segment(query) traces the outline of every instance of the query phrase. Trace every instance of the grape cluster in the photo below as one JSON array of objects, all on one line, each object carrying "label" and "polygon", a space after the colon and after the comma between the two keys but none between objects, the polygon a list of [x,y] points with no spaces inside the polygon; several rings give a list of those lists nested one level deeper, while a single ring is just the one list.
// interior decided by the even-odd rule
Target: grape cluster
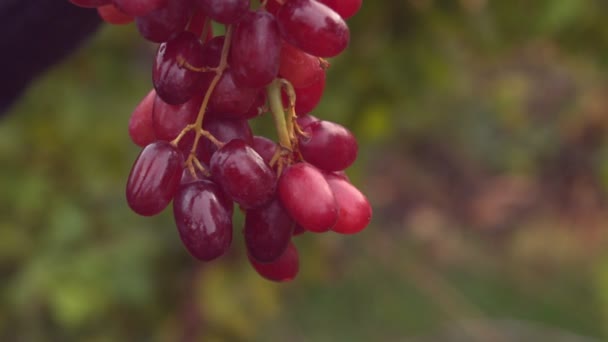
[{"label": "grape cluster", "polygon": [[[69,0],[76,5],[96,8],[106,22],[123,25],[134,20],[142,37],[159,45],[154,62],[152,75],[154,87],[134,110],[129,122],[129,133],[134,143],[144,148],[131,169],[126,188],[127,201],[132,210],[141,215],[150,216],[160,213],[173,201],[173,213],[180,237],[188,251],[199,260],[210,261],[226,253],[232,241],[234,203],[245,212],[244,237],[250,263],[261,276],[274,281],[293,280],[299,269],[298,253],[291,238],[306,231],[318,233],[332,231],[344,234],[358,233],[368,225],[372,212],[367,198],[352,185],[344,172],[356,159],[358,146],[354,135],[344,126],[309,115],[320,100],[324,90],[329,58],[340,54],[349,44],[349,30],[344,20],[355,14],[361,6],[361,0],[265,0],[258,4],[250,4],[250,0]],[[269,112],[277,129],[278,143],[261,136],[254,136],[247,120]],[[211,21],[225,25],[225,33],[214,36]]]}]

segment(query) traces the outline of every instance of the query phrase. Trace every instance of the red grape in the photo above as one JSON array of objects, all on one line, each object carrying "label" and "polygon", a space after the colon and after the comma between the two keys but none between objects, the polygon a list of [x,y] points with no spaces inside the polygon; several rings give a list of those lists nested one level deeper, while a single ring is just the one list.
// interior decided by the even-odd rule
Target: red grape
[{"label": "red grape", "polygon": [[279,146],[275,142],[269,139],[262,136],[253,136],[253,144],[252,146],[257,153],[263,158],[267,165],[269,165],[277,150]]},{"label": "red grape", "polygon": [[230,246],[232,239],[232,225],[233,203],[226,198],[217,185],[209,181],[196,181],[182,185],[176,194],[173,205],[174,216],[180,237],[184,245],[191,254],[198,259],[205,261],[210,261],[224,254]]},{"label": "red grape", "polygon": [[250,256],[257,261],[266,263],[275,261],[284,253],[291,239],[294,224],[291,218],[286,212],[279,200],[275,198],[265,205],[257,208],[247,210],[246,213],[244,230],[245,242]]},{"label": "red grape", "polygon": [[269,13],[263,10],[247,12],[236,25],[232,39],[231,46],[231,66],[234,80],[239,86],[255,88],[263,87],[271,83],[278,74],[280,61],[281,41],[278,26],[274,17]]},{"label": "red grape", "polygon": [[341,53],[348,46],[350,35],[348,27],[342,18],[330,8],[323,4],[314,0],[287,0],[277,13],[277,19],[282,35],[288,42],[306,52],[317,57],[332,57]]},{"label": "red grape", "polygon": [[346,234],[354,234],[363,230],[370,222],[372,214],[372,209],[366,197],[355,187],[345,179],[334,175],[327,175],[326,179],[335,196],[338,208],[338,219],[332,230],[339,233]]},{"label": "red grape", "polygon": [[[231,140],[238,139],[243,140],[247,145],[252,146],[253,144],[253,135],[250,126],[246,120],[227,120],[212,118],[206,118],[204,123],[203,128],[213,135],[217,139],[222,142],[230,142]],[[205,138],[204,142],[205,152],[208,157],[204,161],[209,162],[209,158],[218,150],[217,146]]]},{"label": "red grape", "polygon": [[301,154],[306,161],[321,169],[328,171],[338,171],[343,170],[350,166],[356,159],[358,148],[357,142],[353,134],[346,128],[338,124],[328,121],[321,121],[312,122],[303,129],[307,136],[299,136],[299,146]]},{"label": "red grape", "polygon": [[297,275],[299,271],[299,259],[298,252],[293,243],[290,242],[287,248],[281,257],[272,263],[262,263],[257,261],[248,254],[249,261],[258,274],[269,280],[279,282],[284,282],[293,280]]},{"label": "red grape", "polygon": [[[303,88],[295,88],[296,99],[296,103],[295,110],[298,116],[304,115],[310,113],[319,103],[322,97],[324,91],[326,78],[325,72],[323,72],[320,78],[316,81],[310,85]],[[287,105],[287,96],[284,96],[283,102]]]},{"label": "red grape", "polygon": [[258,207],[268,202],[275,192],[275,176],[271,169],[266,165],[261,157],[248,145],[243,140],[235,139],[226,144],[211,156],[210,167],[213,179],[232,197],[232,199],[246,209]]},{"label": "red grape", "polygon": [[290,166],[283,173],[279,179],[277,190],[280,199],[284,207],[295,222],[307,230],[315,232],[324,232],[330,230],[337,220],[337,207],[334,195],[323,175],[318,169],[307,163],[299,163]]},{"label": "red grape", "polygon": [[153,110],[155,98],[157,97],[154,89],[152,89],[142,100],[137,106],[131,115],[128,126],[129,134],[133,142],[139,146],[143,147],[157,140],[156,137],[153,125]]},{"label": "red grape", "polygon": [[284,43],[281,50],[280,63],[280,76],[288,80],[295,88],[302,88],[310,85],[321,78],[324,73],[324,70],[321,65],[319,58],[306,53],[299,49],[287,43]]},{"label": "red grape", "polygon": [[144,216],[151,216],[160,213],[169,203],[173,197],[179,185],[184,161],[181,153],[173,146],[166,142],[159,141],[146,146],[139,155],[134,164],[127,181],[126,192],[127,201],[132,210],[137,213]]},{"label": "red grape", "polygon": [[201,66],[203,62],[201,53],[202,45],[196,36],[192,32],[184,31],[174,39],[160,45],[158,49],[153,69],[153,83],[159,97],[161,97],[166,103],[175,105],[184,103],[194,96],[198,92],[202,92],[207,80],[202,73],[190,70],[180,64],[180,58],[194,66]]},{"label": "red grape", "polygon": [[185,103],[180,105],[170,105],[163,101],[160,97],[156,97],[154,103],[153,120],[154,130],[156,135],[159,140],[171,141],[176,138],[185,126],[194,122],[196,118],[202,102],[202,95],[198,94]]},{"label": "red grape", "polygon": [[216,86],[209,103],[209,110],[217,115],[227,114],[229,118],[246,114],[256,100],[259,90],[260,89],[240,87],[235,83],[231,69],[227,69],[223,74]]}]

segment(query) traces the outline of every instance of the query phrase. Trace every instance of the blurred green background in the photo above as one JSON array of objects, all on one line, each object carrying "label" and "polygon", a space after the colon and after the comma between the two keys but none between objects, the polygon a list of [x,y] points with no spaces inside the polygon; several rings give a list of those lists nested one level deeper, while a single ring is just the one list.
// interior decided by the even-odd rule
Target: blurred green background
[{"label": "blurred green background", "polygon": [[[348,125],[360,140],[360,157],[349,171],[352,181],[368,195],[374,206],[374,218],[367,230],[355,236],[305,234],[295,240],[301,254],[301,275],[291,284],[274,284],[260,278],[247,263],[240,232],[229,254],[208,265],[193,260],[182,246],[169,211],[152,218],[139,217],[129,210],[123,195],[126,178],[139,149],[130,142],[126,129],[131,110],[151,87],[151,63],[155,48],[139,39],[134,27],[105,27],[76,53],[36,82],[0,124],[0,341],[608,341],[608,141],[608,26],[605,21],[608,3],[601,0],[397,0],[364,2],[363,10],[350,21],[352,41],[349,50],[332,61],[325,97],[314,115]],[[268,117],[255,122],[257,132],[271,132]]]}]

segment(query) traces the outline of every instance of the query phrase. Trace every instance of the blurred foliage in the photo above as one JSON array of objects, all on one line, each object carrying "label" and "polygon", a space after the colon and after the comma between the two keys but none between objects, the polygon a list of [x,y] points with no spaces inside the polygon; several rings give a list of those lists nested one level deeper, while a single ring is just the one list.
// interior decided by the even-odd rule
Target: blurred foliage
[{"label": "blurred foliage", "polygon": [[[351,20],[352,42],[346,53],[332,61],[325,98],[315,115],[349,125],[360,139],[360,159],[348,174],[369,195],[376,213],[371,226],[358,236],[306,235],[296,240],[301,253],[301,274],[293,284],[272,284],[258,277],[247,263],[239,233],[230,254],[210,264],[197,263],[183,250],[169,212],[153,218],[140,218],[128,210],[123,193],[128,171],[139,150],[128,140],[127,124],[130,111],[149,88],[153,47],[142,42],[132,27],[107,27],[72,57],[40,79],[0,124],[0,310],[0,341],[229,341],[236,340],[283,341],[588,341],[608,339],[608,225],[606,194],[608,183],[608,147],[605,138],[608,127],[608,27],[603,23],[608,4],[600,0],[465,0],[455,1],[412,0],[406,1],[365,1],[362,12]],[[257,132],[272,132],[267,117],[255,122]],[[237,232],[243,217],[235,217]]]}]

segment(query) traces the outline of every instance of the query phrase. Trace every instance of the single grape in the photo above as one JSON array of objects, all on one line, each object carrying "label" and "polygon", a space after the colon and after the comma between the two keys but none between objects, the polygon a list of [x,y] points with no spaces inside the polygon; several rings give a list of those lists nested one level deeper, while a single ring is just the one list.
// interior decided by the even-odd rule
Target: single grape
[{"label": "single grape", "polygon": [[333,57],[339,54],[347,47],[350,37],[348,26],[340,16],[330,8],[320,2],[313,0],[287,0],[277,13],[277,19],[281,33],[287,42],[299,48],[305,52],[318,57]]},{"label": "single grape", "polygon": [[295,222],[307,230],[315,232],[324,232],[330,230],[337,220],[337,207],[334,195],[323,175],[318,169],[307,163],[302,162],[289,166],[283,173],[279,179],[277,190],[280,199],[284,207]]},{"label": "single grape", "polygon": [[293,280],[297,275],[299,271],[299,259],[298,252],[294,244],[290,242],[287,248],[281,257],[272,263],[262,263],[257,261],[249,255],[248,256],[250,263],[259,275],[269,280],[277,282],[285,282]]},{"label": "single grape", "polygon": [[248,145],[243,140],[235,139],[226,144],[211,156],[210,166],[212,177],[232,199],[246,209],[253,208],[263,205],[271,199],[275,191],[275,176],[271,169],[266,165],[261,157]]},{"label": "single grape", "polygon": [[150,216],[158,214],[169,204],[175,193],[179,185],[184,161],[181,153],[173,146],[166,142],[158,141],[145,147],[136,160],[128,178],[126,189],[126,195],[128,204],[133,211],[143,216]]},{"label": "single grape", "polygon": [[141,36],[146,39],[153,42],[160,43],[168,41],[174,38],[184,30],[189,18],[189,9],[187,1],[183,0],[171,0],[166,6],[155,10],[141,16],[136,17],[136,25]]},{"label": "single grape", "polygon": [[202,94],[197,94],[185,103],[180,105],[174,105],[168,104],[159,97],[154,100],[153,121],[154,129],[156,136],[159,140],[171,141],[176,138],[183,129],[189,124],[193,123],[195,120],[202,102]]},{"label": "single grape", "polygon": [[308,86],[319,80],[325,72],[319,59],[319,58],[306,53],[290,44],[284,42],[282,46],[280,60],[280,66],[279,73],[281,77],[286,79],[296,88],[300,88]]},{"label": "single grape", "polygon": [[162,8],[166,6],[171,2],[183,2],[187,0],[121,0],[113,0],[114,4],[124,13],[131,16],[136,17],[145,15],[155,10]]},{"label": "single grape", "polygon": [[336,12],[344,19],[348,19],[357,13],[361,7],[362,3],[362,0],[318,0],[334,10]]},{"label": "single grape", "polygon": [[248,11],[236,25],[234,31],[231,43],[230,62],[234,80],[238,85],[243,87],[258,88],[263,87],[271,83],[278,76],[281,51],[281,40],[277,23],[273,15],[264,10]]},{"label": "single grape", "polygon": [[181,186],[175,196],[173,207],[174,217],[181,240],[191,255],[200,260],[210,261],[223,255],[229,249],[232,239],[232,224],[233,204],[225,196],[216,184],[203,180],[185,184]]},{"label": "single grape", "polygon": [[207,83],[208,79],[201,73],[194,71],[188,69],[182,65],[181,61],[185,61],[194,66],[200,67],[203,63],[201,53],[202,45],[196,36],[190,32],[184,31],[174,39],[159,46],[153,68],[153,83],[158,95],[165,103],[176,105],[184,103],[193,97],[196,93],[202,93]]},{"label": "single grape", "polygon": [[278,149],[278,145],[273,141],[265,137],[261,136],[253,136],[253,142],[252,146],[257,153],[261,156],[266,164],[270,166],[270,163],[275,154]]},{"label": "single grape", "polygon": [[267,263],[277,260],[285,251],[291,239],[294,223],[283,207],[278,199],[275,198],[263,206],[246,211],[244,230],[245,242],[249,255],[257,261]]},{"label": "single grape", "polygon": [[97,8],[98,13],[101,18],[106,22],[115,25],[123,25],[131,23],[134,20],[133,17],[126,14],[119,10],[114,4],[110,3],[111,4],[104,5]]},{"label": "single grape", "polygon": [[346,234],[354,234],[363,230],[370,222],[372,215],[372,209],[368,200],[359,190],[342,177],[334,175],[326,175],[326,179],[335,196],[338,208],[338,219],[332,230],[339,233]]},{"label": "single grape", "polygon": [[250,0],[195,0],[196,4],[213,20],[223,24],[232,24],[236,22],[246,13],[249,8]]},{"label": "single grape", "polygon": [[347,129],[339,124],[328,121],[321,120],[308,124],[303,130],[307,134],[299,137],[299,150],[305,160],[315,166],[326,171],[338,171],[343,170],[350,166],[356,160],[358,149],[357,142],[353,134]]},{"label": "single grape", "polygon": [[[221,142],[230,142],[231,140],[238,139],[243,140],[247,145],[252,146],[253,144],[253,134],[251,128],[246,120],[227,120],[212,118],[207,118],[206,117],[202,127],[206,130]],[[207,139],[204,140],[202,145],[205,147],[206,159],[201,159],[208,163],[211,157],[217,150],[217,146]]]},{"label": "single grape", "polygon": [[69,0],[71,3],[77,6],[82,7],[89,8],[93,8],[106,5],[111,3],[111,0]]},{"label": "single grape", "polygon": [[143,147],[157,140],[153,124],[153,109],[155,98],[157,97],[154,89],[152,89],[140,102],[134,110],[130,118],[128,126],[129,134],[133,142],[137,145]]}]

